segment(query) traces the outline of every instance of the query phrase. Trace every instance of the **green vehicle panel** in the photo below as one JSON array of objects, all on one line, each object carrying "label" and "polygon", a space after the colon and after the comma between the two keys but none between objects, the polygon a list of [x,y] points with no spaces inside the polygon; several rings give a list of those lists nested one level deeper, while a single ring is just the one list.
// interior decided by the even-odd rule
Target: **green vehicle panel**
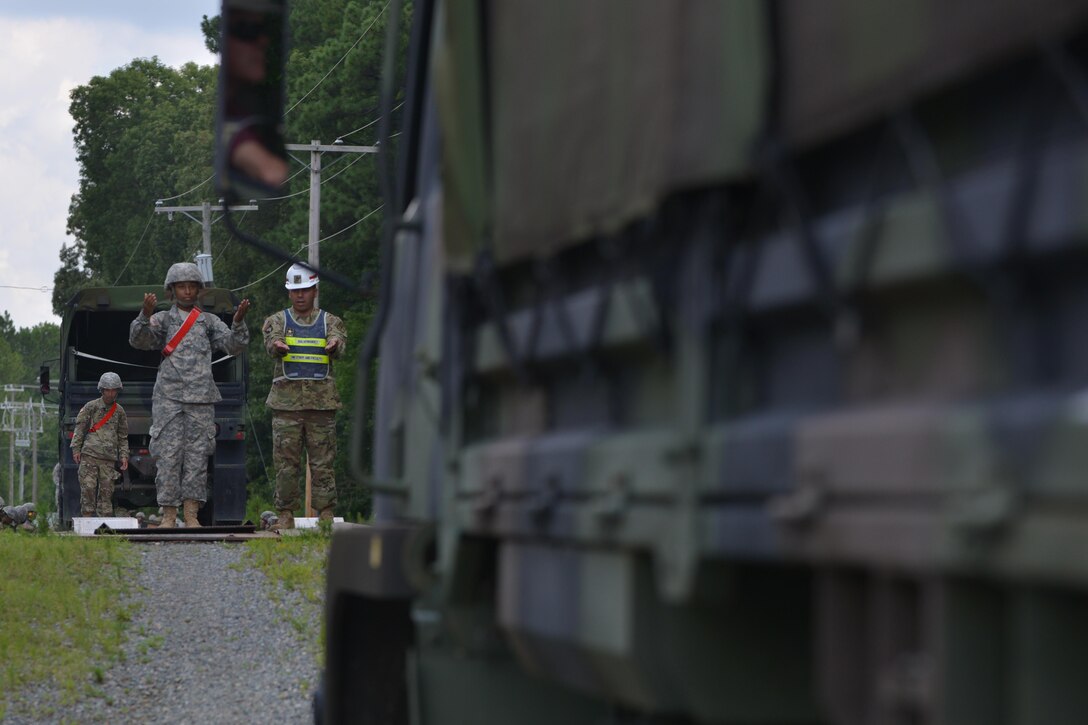
[{"label": "green vehicle panel", "polygon": [[509,723],[1072,724],[1088,719],[1087,630],[1088,452],[1088,283],[1088,1],[851,2],[414,1],[398,184],[385,209],[393,210],[373,430],[374,526],[336,531],[329,559],[326,670],[320,710],[325,722],[500,725]]}]

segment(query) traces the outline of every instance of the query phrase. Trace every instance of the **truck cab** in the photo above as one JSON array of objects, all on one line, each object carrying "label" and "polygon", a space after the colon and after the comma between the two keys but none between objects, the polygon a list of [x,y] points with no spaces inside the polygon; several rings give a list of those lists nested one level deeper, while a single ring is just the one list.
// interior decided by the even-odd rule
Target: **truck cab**
[{"label": "truck cab", "polygon": [[[58,456],[60,472],[57,494],[58,517],[66,527],[79,512],[78,466],[73,459],[70,444],[74,434],[76,417],[82,406],[100,395],[96,385],[103,372],[117,372],[124,384],[118,401],[128,415],[129,465],[115,484],[113,506],[131,510],[157,506],[155,485],[156,461],[149,451],[153,389],[162,353],[135,349],[128,344],[129,326],[142,307],[146,286],[84,288],[67,302],[62,322],[59,379],[59,425]],[[217,356],[212,365],[214,379],[223,399],[215,405],[216,447],[208,467],[207,501],[198,516],[202,524],[238,524],[244,519],[246,503],[245,439],[245,410],[248,364],[245,352],[238,356]],[[239,300],[227,289],[205,288],[196,303],[203,311],[215,314],[228,323]],[[172,302],[163,299],[156,310],[167,310]]]}]

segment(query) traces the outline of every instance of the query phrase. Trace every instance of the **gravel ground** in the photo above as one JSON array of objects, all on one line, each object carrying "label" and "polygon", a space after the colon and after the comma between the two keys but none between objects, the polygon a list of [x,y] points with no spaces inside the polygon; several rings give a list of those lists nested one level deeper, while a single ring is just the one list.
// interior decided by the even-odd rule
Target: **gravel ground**
[{"label": "gravel ground", "polygon": [[142,567],[131,593],[139,606],[133,618],[123,660],[104,671],[102,682],[90,683],[92,693],[69,705],[60,705],[59,695],[42,686],[24,694],[11,706],[3,724],[52,722],[91,723],[149,721],[164,723],[312,722],[311,698],[318,679],[316,645],[307,641],[284,619],[284,605],[296,616],[309,608],[315,620],[322,615],[319,607],[283,593],[279,606],[268,597],[274,585],[262,573],[236,564],[243,556],[243,547],[237,544],[137,544]]}]

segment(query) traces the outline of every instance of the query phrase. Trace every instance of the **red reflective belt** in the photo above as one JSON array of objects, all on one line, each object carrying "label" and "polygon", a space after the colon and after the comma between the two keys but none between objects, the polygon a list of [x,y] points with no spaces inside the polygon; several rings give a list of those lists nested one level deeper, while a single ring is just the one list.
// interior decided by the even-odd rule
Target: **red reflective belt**
[{"label": "red reflective belt", "polygon": [[163,356],[170,356],[192,327],[200,313],[197,307],[194,306],[191,310],[183,324],[178,331],[163,349]]},{"label": "red reflective belt", "polygon": [[92,433],[96,431],[108,422],[114,413],[117,407],[117,403],[115,402],[100,421],[89,428],[88,433]]}]

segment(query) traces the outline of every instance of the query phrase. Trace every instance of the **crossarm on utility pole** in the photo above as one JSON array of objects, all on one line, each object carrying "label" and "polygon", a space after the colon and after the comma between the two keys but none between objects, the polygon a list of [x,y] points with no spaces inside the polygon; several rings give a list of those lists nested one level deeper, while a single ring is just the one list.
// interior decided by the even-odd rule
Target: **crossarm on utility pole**
[{"label": "crossarm on utility pole", "polygon": [[[211,218],[211,212],[242,211],[256,211],[260,209],[256,204],[240,205],[232,205],[225,207],[221,204],[213,206],[208,202],[204,202],[199,206],[192,205],[186,206],[163,206],[161,200],[155,203],[155,213],[168,213],[168,220],[172,221],[174,213],[179,213],[202,225],[202,237],[203,253],[208,257],[208,277],[205,281],[209,286],[214,282],[211,264],[211,225],[214,223]],[[193,216],[190,212],[200,212],[200,218]]]}]

